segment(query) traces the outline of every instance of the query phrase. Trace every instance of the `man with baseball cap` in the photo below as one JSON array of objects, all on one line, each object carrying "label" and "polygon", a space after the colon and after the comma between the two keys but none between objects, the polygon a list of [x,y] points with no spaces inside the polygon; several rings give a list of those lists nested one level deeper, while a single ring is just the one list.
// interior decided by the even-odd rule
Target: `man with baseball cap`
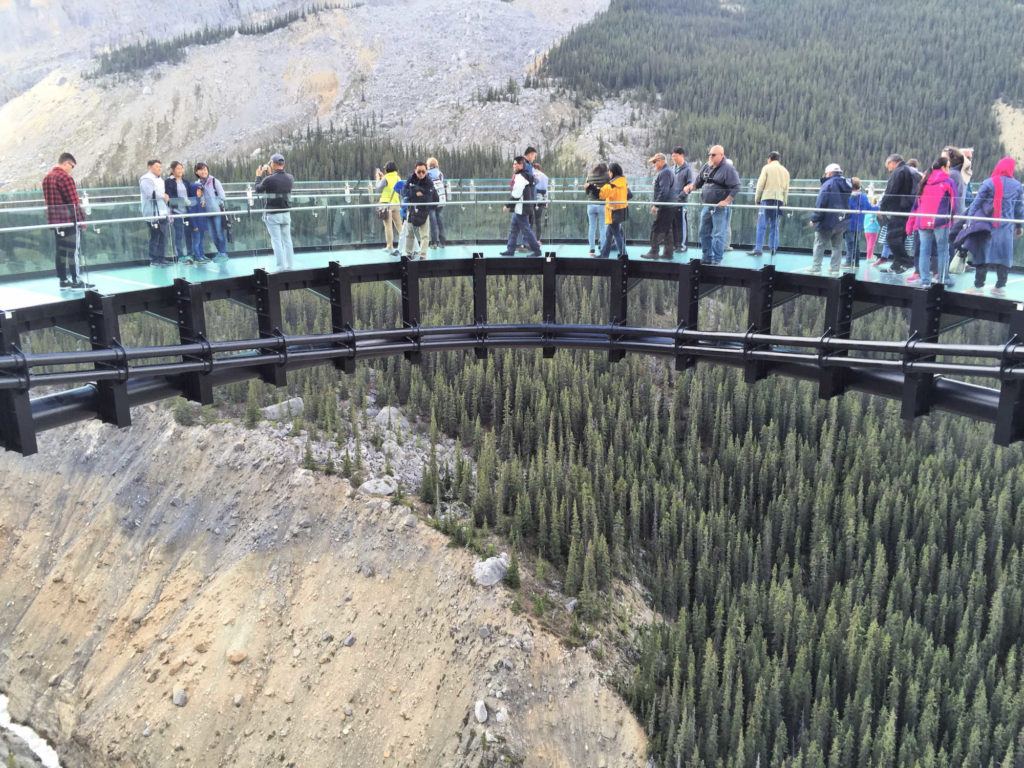
[{"label": "man with baseball cap", "polygon": [[283,155],[276,153],[270,157],[270,163],[259,167],[256,172],[257,184],[255,191],[265,195],[265,208],[263,218],[269,234],[279,270],[287,270],[292,268],[294,251],[292,242],[289,197],[294,184],[294,176],[284,171],[285,159]]},{"label": "man with baseball cap", "polygon": [[672,259],[674,246],[672,234],[672,218],[679,215],[679,208],[671,205],[677,196],[673,194],[674,178],[672,171],[668,168],[665,154],[660,152],[649,158],[649,163],[654,171],[653,196],[651,212],[654,217],[651,228],[649,252],[642,254],[642,258],[658,259],[656,258]]},{"label": "man with baseball cap", "polygon": [[848,228],[848,219],[849,199],[852,188],[850,181],[843,177],[841,167],[835,163],[831,163],[826,168],[815,205],[816,210],[811,217],[811,222],[815,229],[811,272],[820,272],[825,249],[830,250],[830,273],[836,274],[840,272],[844,238],[844,234]]}]

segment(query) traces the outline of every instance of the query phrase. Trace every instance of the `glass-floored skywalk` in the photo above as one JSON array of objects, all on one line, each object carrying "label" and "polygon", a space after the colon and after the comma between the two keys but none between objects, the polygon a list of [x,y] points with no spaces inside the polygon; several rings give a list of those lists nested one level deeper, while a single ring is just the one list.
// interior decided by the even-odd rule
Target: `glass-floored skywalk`
[{"label": "glass-floored skywalk", "polygon": [[[85,279],[100,293],[114,295],[171,285],[176,278],[199,282],[252,274],[255,269],[278,271],[261,217],[262,201],[242,184],[228,184],[227,211],[233,234],[226,261],[201,265],[149,266],[146,257],[150,226],[138,217],[137,191],[129,187],[89,190],[88,227],[83,236],[82,259]],[[292,269],[324,268],[334,260],[345,266],[398,261],[398,257],[383,249],[384,229],[375,214],[378,195],[366,181],[318,181],[299,183],[292,197],[292,230],[296,249]],[[46,226],[45,209],[37,191],[0,195],[0,310],[8,311],[82,298],[83,290],[60,290],[54,269],[52,230]],[[807,225],[819,186],[817,180],[795,180],[780,222],[779,253],[754,256],[747,253],[756,236],[759,211],[753,203],[753,180],[746,179],[733,207],[730,242],[734,245],[726,254],[722,266],[755,270],[772,263],[778,271],[811,273],[813,232]],[[455,244],[428,250],[428,260],[466,258],[477,252],[495,258],[503,251],[510,217],[502,208],[508,196],[508,181],[501,179],[449,179],[446,184],[447,200],[442,212],[448,241]],[[543,216],[543,252],[554,252],[557,258],[588,258],[588,205],[581,179],[551,179],[550,199]],[[637,261],[648,249],[646,240],[650,227],[650,179],[630,179],[635,196],[625,228],[630,258]],[[898,276],[881,271],[863,259],[864,236],[857,242],[862,256],[858,266],[844,269],[861,281],[903,286],[910,271]],[[699,205],[691,203],[688,208],[690,249],[672,256],[676,263],[701,257],[695,242]],[[1003,300],[1024,301],[1024,275],[1018,265],[1010,276]],[[967,292],[973,288],[974,273],[952,276],[952,291]],[[1024,239],[1016,239],[1014,264],[1024,265]],[[990,296],[996,275],[990,273],[983,296]],[[820,274],[825,278],[842,273],[830,273],[827,254]],[[865,188],[880,192],[885,182],[865,182]],[[167,257],[174,255],[173,235],[168,233]],[[208,239],[207,255],[213,251]]]}]

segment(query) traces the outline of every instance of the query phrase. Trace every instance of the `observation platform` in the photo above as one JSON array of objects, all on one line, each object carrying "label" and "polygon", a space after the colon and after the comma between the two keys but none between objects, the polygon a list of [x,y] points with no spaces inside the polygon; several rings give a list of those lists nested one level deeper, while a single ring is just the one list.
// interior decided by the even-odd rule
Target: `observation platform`
[{"label": "observation platform", "polygon": [[[181,264],[163,267],[155,267],[140,263],[104,264],[87,270],[86,277],[100,294],[117,295],[148,289],[173,286],[175,279],[181,278],[193,283],[252,275],[256,269],[277,272],[274,256],[266,251],[254,255],[236,254],[224,262],[188,266]],[[856,268],[845,268],[839,273],[829,273],[827,257],[821,273],[811,273],[811,255],[805,252],[779,252],[774,256],[752,256],[744,250],[734,249],[726,253],[721,267],[756,271],[771,264],[779,272],[835,278],[850,273],[857,281],[911,289],[904,280],[911,272],[895,275],[881,271],[863,260]],[[85,291],[60,289],[55,276],[28,275],[0,280],[0,311],[10,312],[83,298]],[[348,266],[397,263],[401,260],[379,246],[358,246],[329,250],[305,250],[295,253],[293,271],[321,268],[332,262]],[[946,291],[987,298],[1004,304],[1024,302],[1024,273],[1011,273],[1004,296],[995,297],[990,293],[996,276],[989,275],[988,284],[981,294],[971,294],[975,275],[970,271],[960,275],[950,275],[954,285]],[[505,244],[453,245],[429,251],[425,262],[468,258],[480,253],[486,258],[498,258]],[[668,260],[640,259],[639,255],[647,250],[646,244],[637,243],[629,247],[631,261],[654,264],[685,263],[700,256],[700,249],[694,246]],[[590,258],[587,246],[576,243],[556,243],[543,246],[546,253],[555,253],[558,258]],[[528,253],[518,253],[515,258],[534,259]]]}]

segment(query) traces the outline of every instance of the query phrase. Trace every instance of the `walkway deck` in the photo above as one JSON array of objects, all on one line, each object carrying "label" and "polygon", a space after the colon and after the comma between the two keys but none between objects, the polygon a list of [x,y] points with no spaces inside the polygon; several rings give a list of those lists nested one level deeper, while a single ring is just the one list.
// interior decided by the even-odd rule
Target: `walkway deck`
[{"label": "walkway deck", "polygon": [[[115,295],[139,290],[172,285],[175,278],[184,278],[193,282],[249,275],[256,269],[276,270],[272,253],[254,255],[234,255],[225,263],[194,266],[151,267],[147,266],[97,267],[88,271],[88,279],[100,293]],[[60,290],[55,276],[0,281],[0,312],[82,298],[83,290]],[[329,251],[309,251],[295,254],[294,269],[323,267],[333,260],[344,266],[398,261],[381,247],[363,247]],[[755,257],[734,249],[726,254],[723,266],[745,269],[759,269],[770,262],[781,272],[810,273],[811,256],[805,253],[778,253],[773,261],[769,256]],[[428,259],[468,258],[472,253],[482,252],[488,257],[497,257],[505,246],[497,244],[483,245],[457,245],[429,251]],[[889,285],[906,285],[905,277],[883,273],[863,262],[854,274],[859,281]],[[588,247],[578,244],[544,245],[544,251],[554,251],[558,257],[588,257]],[[1004,300],[1024,302],[1024,275],[1011,274]],[[973,286],[973,273],[953,276],[955,284],[951,291],[965,292]],[[699,257],[700,251],[692,246],[687,252],[675,255],[673,261],[680,263]],[[647,249],[637,243],[631,250],[634,259]],[[994,282],[994,275],[989,275],[986,296]],[[826,261],[823,275],[829,275]]]}]

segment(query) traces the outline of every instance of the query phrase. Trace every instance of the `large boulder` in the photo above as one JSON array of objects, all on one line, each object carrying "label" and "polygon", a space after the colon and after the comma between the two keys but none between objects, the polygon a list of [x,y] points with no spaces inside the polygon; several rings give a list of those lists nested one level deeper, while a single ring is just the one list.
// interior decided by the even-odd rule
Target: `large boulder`
[{"label": "large boulder", "polygon": [[476,583],[481,586],[490,587],[500,582],[505,576],[507,572],[509,564],[509,558],[508,554],[503,552],[499,557],[492,557],[476,563],[473,568],[473,577]]},{"label": "large boulder", "polygon": [[264,418],[270,420],[284,420],[302,415],[304,411],[304,400],[300,397],[294,397],[280,403],[263,408],[261,412]]},{"label": "large boulder", "polygon": [[410,428],[410,424],[399,408],[392,406],[388,406],[381,409],[374,418],[374,423],[381,428],[387,431],[396,432],[409,432]]},{"label": "large boulder", "polygon": [[397,482],[393,477],[387,476],[367,480],[359,487],[358,491],[366,495],[385,496],[393,495],[397,490]]}]

